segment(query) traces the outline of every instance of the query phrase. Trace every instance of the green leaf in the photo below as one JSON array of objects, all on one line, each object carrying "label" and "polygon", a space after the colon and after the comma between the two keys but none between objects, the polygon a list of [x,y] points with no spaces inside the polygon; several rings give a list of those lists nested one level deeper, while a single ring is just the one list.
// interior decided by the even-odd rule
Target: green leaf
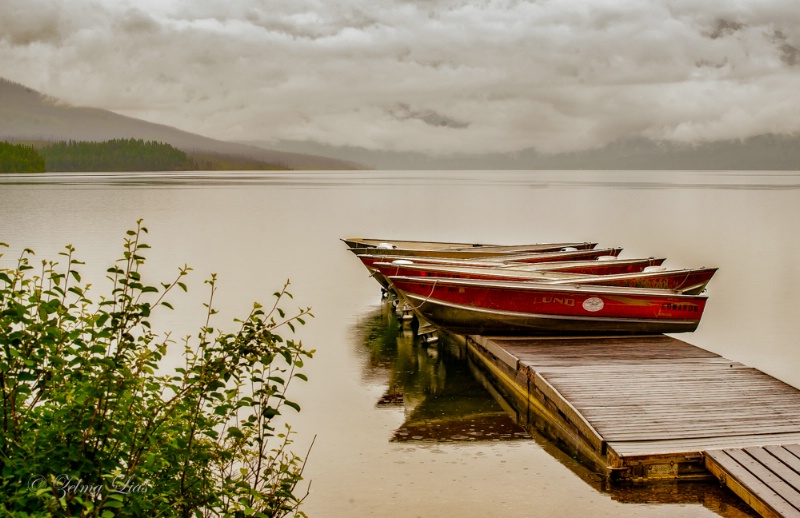
[{"label": "green leaf", "polygon": [[27,371],[22,371],[17,374],[17,380],[22,381],[34,381],[38,379],[38,376],[35,375]]},{"label": "green leaf", "polygon": [[275,408],[270,406],[265,408],[262,412],[262,416],[268,419],[270,419],[275,416],[280,415],[280,412]]}]

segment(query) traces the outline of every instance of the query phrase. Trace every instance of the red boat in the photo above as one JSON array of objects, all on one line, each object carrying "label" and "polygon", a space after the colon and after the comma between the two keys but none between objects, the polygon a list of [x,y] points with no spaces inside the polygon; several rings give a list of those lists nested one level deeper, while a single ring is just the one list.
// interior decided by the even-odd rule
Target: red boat
[{"label": "red boat", "polygon": [[386,246],[368,247],[349,247],[350,251],[357,255],[405,256],[420,257],[456,258],[469,259],[503,257],[522,254],[535,254],[551,252],[562,252],[589,251],[595,247],[597,243],[566,243],[522,245],[486,245],[470,247],[436,248],[399,248],[387,243]]},{"label": "red boat", "polygon": [[[515,265],[519,266],[569,261],[592,261],[602,257],[615,258],[623,250],[620,248],[607,248],[603,249],[591,249],[551,252],[516,254],[511,254],[481,258],[470,259],[420,256],[400,256],[365,254],[356,254],[368,270],[384,288],[388,288],[388,284],[385,279],[372,265],[378,262],[390,262],[400,260],[412,261],[412,263],[466,266],[493,268],[500,266]],[[663,261],[663,259],[653,259],[653,261]]]},{"label": "red boat", "polygon": [[496,260],[475,260],[399,257],[361,256],[362,262],[370,268],[377,263],[412,264],[419,266],[470,268],[523,271],[549,271],[571,273],[594,274],[615,274],[640,272],[650,267],[660,267],[666,258],[644,258],[622,259],[612,256],[600,257],[596,259],[581,260],[547,261],[535,263],[524,263],[511,260],[502,261]]},{"label": "red boat", "polygon": [[[483,268],[456,266],[446,266],[419,264],[410,264],[406,261],[395,261],[391,263],[379,262],[372,265],[383,277],[397,276],[451,278],[540,282],[552,285],[565,284],[622,286],[630,287],[667,289],[686,294],[698,294],[702,292],[717,270],[716,268],[680,269],[669,270],[664,268],[652,269],[637,272],[616,274],[612,273],[595,274],[574,273],[545,269],[538,270],[518,269],[512,267],[498,268]],[[617,261],[595,261],[596,265],[612,264]]]},{"label": "red boat", "polygon": [[478,251],[484,249],[495,252],[544,251],[560,250],[566,248],[584,249],[594,247],[597,243],[581,242],[543,243],[520,245],[506,245],[475,243],[444,242],[428,241],[391,240],[366,238],[343,238],[342,240],[352,251],[362,251],[366,249],[389,250],[438,251],[461,251]]},{"label": "red boat", "polygon": [[471,258],[428,256],[398,255],[388,254],[355,254],[368,269],[374,262],[389,262],[397,260],[409,260],[415,263],[430,264],[439,264],[482,267],[495,267],[500,264],[539,263],[560,261],[583,261],[594,260],[600,257],[617,257],[621,252],[623,248],[605,248],[601,249],[592,249],[530,253],[505,254],[492,256]]},{"label": "red boat", "polygon": [[411,307],[424,320],[458,334],[505,335],[537,334],[634,334],[693,332],[699,324],[707,298],[701,295],[684,295],[669,290],[587,285],[558,285],[521,281],[496,281],[426,277],[390,276],[388,280],[393,288]]}]

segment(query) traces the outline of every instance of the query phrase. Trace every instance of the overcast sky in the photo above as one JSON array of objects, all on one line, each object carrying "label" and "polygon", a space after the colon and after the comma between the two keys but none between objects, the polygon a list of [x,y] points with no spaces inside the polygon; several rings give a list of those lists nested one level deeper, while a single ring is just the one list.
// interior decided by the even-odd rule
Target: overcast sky
[{"label": "overcast sky", "polygon": [[225,140],[298,140],[399,151],[409,150],[439,153],[511,152],[533,147],[545,153],[583,149],[634,136],[683,141],[741,138],[764,133],[800,133],[800,5],[797,0],[732,0],[708,2],[693,0],[599,0],[505,1],[415,0],[0,0],[0,75],[76,105],[97,107]]}]

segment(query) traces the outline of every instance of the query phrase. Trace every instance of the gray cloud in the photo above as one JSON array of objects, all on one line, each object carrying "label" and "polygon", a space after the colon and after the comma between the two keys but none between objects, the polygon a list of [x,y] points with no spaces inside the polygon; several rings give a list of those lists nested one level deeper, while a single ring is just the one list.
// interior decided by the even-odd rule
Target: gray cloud
[{"label": "gray cloud", "polygon": [[399,121],[413,119],[418,120],[428,125],[436,127],[445,127],[459,129],[469,127],[468,123],[462,122],[435,112],[431,110],[415,110],[403,103],[400,103],[387,109],[388,113]]},{"label": "gray cloud", "polygon": [[95,106],[227,140],[308,140],[326,144],[434,153],[473,152],[513,152],[532,147],[547,152],[583,149],[634,136],[684,141],[742,138],[766,132],[800,133],[800,107],[793,101],[800,86],[800,12],[791,0],[755,0],[702,6],[693,0],[667,0],[631,3],[493,0],[485,2],[438,0],[434,2],[289,0],[221,2],[214,0],[70,0],[4,0],[0,6],[0,75],[77,105]]},{"label": "gray cloud", "polygon": [[733,21],[721,19],[718,19],[713,29],[709,34],[709,38],[715,39],[732,35],[743,28],[743,24]]},{"label": "gray cloud", "polygon": [[786,65],[793,66],[800,63],[800,51],[794,46],[788,43],[788,38],[780,31],[774,31],[773,40],[780,52],[781,53],[780,58]]},{"label": "gray cloud", "polygon": [[[57,0],[45,0],[37,3],[33,6],[24,0],[5,0],[0,7],[0,42],[15,47],[24,47],[41,45],[48,46],[53,46],[57,45],[71,34],[81,28],[81,24],[74,21],[72,16],[67,15],[64,11],[62,3]],[[93,19],[92,13],[87,13],[87,20]]]}]

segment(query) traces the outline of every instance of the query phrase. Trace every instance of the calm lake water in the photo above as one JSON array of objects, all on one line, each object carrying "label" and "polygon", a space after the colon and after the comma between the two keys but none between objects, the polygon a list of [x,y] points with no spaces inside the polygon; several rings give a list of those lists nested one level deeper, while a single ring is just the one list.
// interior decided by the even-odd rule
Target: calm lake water
[{"label": "calm lake water", "polygon": [[698,331],[679,338],[764,371],[800,388],[800,277],[797,223],[800,219],[800,172],[639,172],[583,171],[366,172],[57,174],[0,176],[0,241],[11,244],[4,265],[28,246],[41,258],[55,258],[67,243],[77,247],[84,278],[102,286],[105,270],[120,253],[124,233],[143,217],[152,251],[144,274],[153,282],[170,280],[185,262],[193,268],[189,294],[172,299],[178,309],[155,320],[157,327],[189,335],[201,325],[206,293],[202,281],[215,272],[219,278],[217,326],[233,329],[232,318],[245,315],[255,300],[267,302],[288,277],[297,306],[312,306],[315,317],[297,332],[305,344],[318,352],[306,369],[310,382],[290,387],[303,412],[289,418],[297,434],[296,451],[302,454],[317,436],[305,471],[312,487],[303,509],[314,517],[614,516],[649,517],[747,516],[736,499],[712,484],[665,485],[654,488],[603,488],[596,477],[542,438],[522,434],[464,363],[422,347],[382,309],[379,286],[338,239],[352,236],[474,242],[521,243],[586,240],[625,248],[621,257],[667,257],[671,267],[717,266],[720,270],[709,285],[709,303]]}]

